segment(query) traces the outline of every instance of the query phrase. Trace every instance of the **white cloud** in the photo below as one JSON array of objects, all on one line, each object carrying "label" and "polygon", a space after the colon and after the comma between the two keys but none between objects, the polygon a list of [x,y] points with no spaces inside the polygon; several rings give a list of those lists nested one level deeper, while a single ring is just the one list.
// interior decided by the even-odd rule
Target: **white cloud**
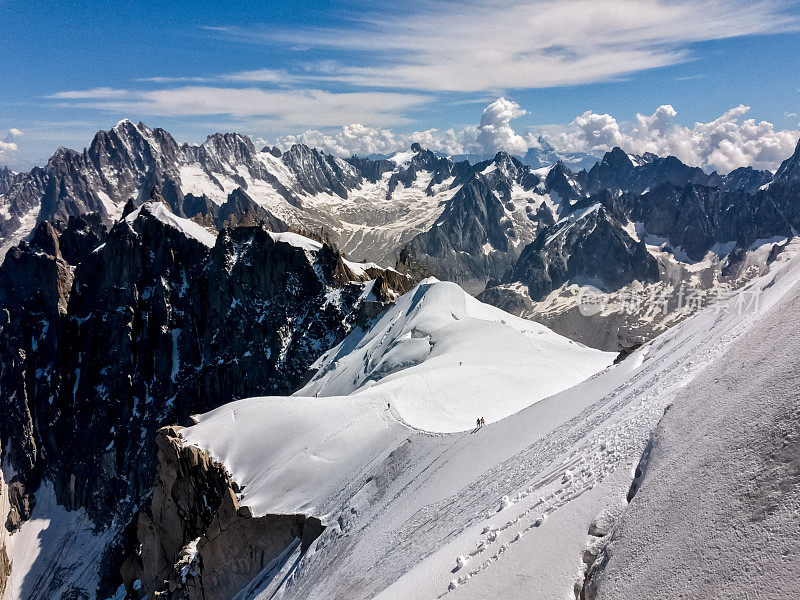
[{"label": "white cloud", "polygon": [[[57,93],[53,98],[69,101],[73,105],[89,106],[124,113],[159,115],[233,115],[252,128],[279,124],[283,127],[310,126],[304,133],[279,137],[275,144],[284,148],[298,142],[327,151],[338,156],[388,154],[408,148],[413,141],[446,155],[471,154],[491,155],[502,149],[518,156],[538,146],[537,135],[530,133],[524,136],[514,130],[510,122],[528,113],[517,103],[502,97],[492,102],[483,110],[479,124],[456,131],[431,129],[400,135],[381,125],[402,123],[404,111],[431,101],[426,95],[386,92],[358,92],[334,93],[317,90],[265,90],[257,88],[233,88],[193,86],[162,90],[134,91],[103,88]],[[635,155],[651,152],[661,156],[674,155],[687,164],[725,173],[742,165],[762,169],[776,169],[782,160],[792,154],[800,132],[795,130],[779,130],[770,122],[744,118],[751,108],[743,105],[733,108],[711,122],[684,126],[674,122],[678,111],[666,103],[649,115],[637,114],[634,126],[626,131],[613,115],[585,111],[560,131],[541,127],[544,138],[559,151],[600,155],[616,145]],[[17,149],[8,136],[4,153]],[[343,122],[351,122],[335,131],[321,131],[339,126]]]},{"label": "white cloud", "polygon": [[11,164],[15,161],[16,157],[16,153],[18,148],[16,143],[5,141],[0,140],[0,165]]},{"label": "white cloud", "polygon": [[279,147],[286,149],[296,143],[301,143],[341,157],[347,157],[352,155],[389,154],[395,152],[402,142],[391,130],[373,128],[357,123],[342,127],[340,131],[330,134],[326,134],[316,130],[309,130],[301,134],[284,136],[276,142]]},{"label": "white cloud", "polygon": [[528,113],[521,108],[519,104],[501,97],[485,108],[482,114],[480,123],[477,129],[476,144],[484,153],[494,153],[501,150],[514,154],[524,154],[528,146],[526,140],[521,136],[515,133],[510,124],[511,120],[523,116]]},{"label": "white cloud", "polygon": [[624,139],[619,126],[615,118],[608,114],[599,114],[587,111],[574,120],[571,125],[577,130],[572,134],[565,135],[556,141],[559,147],[565,150],[576,152],[580,151],[590,153],[607,150],[612,147],[622,144]]},{"label": "white cloud", "polygon": [[110,88],[111,87],[99,87],[83,90],[71,90],[58,92],[48,97],[54,99],[74,100],[77,99],[85,100],[90,99],[105,100],[119,98],[124,98],[128,93],[126,90]]},{"label": "white cloud", "polygon": [[295,143],[302,143],[342,157],[353,155],[388,154],[406,149],[416,142],[424,147],[446,155],[475,154],[492,155],[501,150],[514,154],[525,154],[530,142],[514,131],[510,124],[511,120],[527,114],[516,102],[499,97],[483,110],[479,125],[467,127],[457,132],[453,129],[443,130],[432,129],[401,135],[386,129],[380,129],[358,124],[348,125],[333,133],[323,133],[317,130],[309,130],[301,134],[284,136],[276,141],[277,145],[284,149]]},{"label": "white cloud", "polygon": [[213,80],[213,78],[198,76],[157,76],[153,77],[139,78],[135,81],[153,83],[180,83],[191,82],[195,83],[202,82],[208,82]]},{"label": "white cloud", "polygon": [[279,70],[267,69],[260,69],[258,70],[243,71],[231,73],[221,76],[222,80],[232,81],[253,82],[284,83],[288,81],[291,77],[287,72]]},{"label": "white cloud", "polygon": [[651,152],[661,156],[674,155],[687,164],[725,173],[742,166],[750,166],[760,169],[776,169],[784,159],[791,155],[800,136],[800,130],[777,130],[771,122],[742,119],[750,110],[749,106],[740,105],[727,111],[717,119],[707,123],[698,122],[689,127],[672,123],[678,112],[670,105],[662,105],[651,115],[637,115],[635,127],[628,133],[622,132],[615,118],[606,114],[598,114],[588,111],[572,122],[568,132],[547,136],[549,142],[560,150],[596,153],[608,151],[616,145],[636,155]]},{"label": "white cloud", "polygon": [[15,128],[11,128],[6,131],[5,135],[2,134],[2,130],[0,130],[0,158],[0,166],[5,165],[14,166],[17,161],[17,156],[18,146],[14,139],[23,135],[23,132],[19,129]]},{"label": "white cloud", "polygon": [[[210,28],[219,35],[268,44],[297,44],[307,48],[340,49],[355,57],[346,62],[327,63],[318,76],[368,87],[393,87],[402,89],[471,91],[558,86],[606,80],[643,70],[661,67],[692,59],[691,45],[698,42],[741,36],[797,30],[799,21],[786,0],[758,0],[752,3],[727,0],[536,0],[508,3],[497,0],[425,1],[402,13],[361,14],[350,21],[354,24],[346,28],[323,27],[276,31],[230,27]],[[313,62],[305,67],[314,72]]]},{"label": "white cloud", "polygon": [[[637,114],[634,126],[625,132],[614,116],[587,111],[574,119],[570,125],[560,131],[547,128],[540,134],[560,152],[584,152],[598,156],[616,146],[636,155],[651,152],[661,156],[674,155],[687,164],[724,173],[742,166],[751,166],[761,169],[776,169],[784,159],[791,155],[800,136],[800,131],[777,130],[772,123],[742,118],[750,111],[749,107],[741,105],[727,111],[719,118],[707,123],[699,122],[690,127],[673,123],[678,112],[670,105],[663,105],[650,115]],[[522,156],[528,148],[539,148],[538,134],[530,133],[523,137],[512,129],[511,120],[527,113],[515,102],[500,97],[484,109],[479,125],[456,131],[452,129],[444,131],[433,129],[401,135],[388,130],[352,124],[332,133],[309,130],[302,134],[282,137],[276,142],[282,149],[299,142],[344,157],[352,155],[387,154],[406,149],[414,142],[446,155],[455,155],[469,153],[490,155],[501,149]]]},{"label": "white cloud", "polygon": [[238,117],[268,117],[285,126],[314,126],[319,127],[336,126],[353,120],[369,125],[403,123],[403,112],[429,101],[429,97],[418,94],[374,91],[334,93],[320,90],[267,90],[253,87],[235,88],[204,86],[186,86],[177,88],[154,90],[132,90],[105,88],[66,91],[53,94],[50,98],[68,101],[68,106],[87,107],[129,114],[168,116],[227,115]]},{"label": "white cloud", "polygon": [[[375,154],[388,155],[407,149],[415,142],[424,147],[446,155],[463,154],[465,150],[464,141],[464,131],[459,135],[452,129],[444,131],[432,129],[405,134],[396,134],[390,130],[375,128],[356,123],[342,127],[339,131],[324,133],[317,130],[309,130],[301,134],[284,136],[277,139],[274,143],[284,150],[296,143],[301,143],[341,157],[348,157],[354,154],[362,156]],[[471,128],[472,139],[474,139],[476,128]]]}]

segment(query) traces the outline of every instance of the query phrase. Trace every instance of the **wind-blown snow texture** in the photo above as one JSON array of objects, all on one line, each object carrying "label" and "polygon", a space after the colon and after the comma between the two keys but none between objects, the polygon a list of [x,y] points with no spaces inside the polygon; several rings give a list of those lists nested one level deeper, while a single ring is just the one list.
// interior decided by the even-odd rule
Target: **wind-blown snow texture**
[{"label": "wind-blown snow texture", "polygon": [[[406,426],[386,404],[387,398],[360,392],[340,398],[255,398],[234,403],[200,417],[199,424],[182,432],[187,442],[208,448],[244,488],[240,500],[260,512],[304,512],[321,516],[329,526],[306,554],[290,556],[278,577],[266,578],[240,598],[372,598],[379,594],[382,600],[406,598],[569,598],[583,573],[582,550],[599,539],[586,533],[599,513],[608,521],[623,510],[633,471],[665,409],[695,377],[741,339],[780,298],[800,280],[800,260],[795,242],[773,264],[772,271],[726,304],[701,313],[650,342],[623,363],[480,430],[431,435]],[[759,303],[738,310],[758,290]],[[333,381],[333,375],[322,373],[318,377]]]},{"label": "wind-blown snow texture", "polygon": [[760,598],[791,598],[797,595],[800,558],[800,444],[798,426],[800,403],[800,334],[796,326],[796,316],[800,311],[800,294],[795,291],[777,304],[722,358],[707,369],[680,394],[655,431],[640,486],[611,541],[608,562],[598,578],[597,599],[642,598],[745,598],[748,590],[758,590]]}]

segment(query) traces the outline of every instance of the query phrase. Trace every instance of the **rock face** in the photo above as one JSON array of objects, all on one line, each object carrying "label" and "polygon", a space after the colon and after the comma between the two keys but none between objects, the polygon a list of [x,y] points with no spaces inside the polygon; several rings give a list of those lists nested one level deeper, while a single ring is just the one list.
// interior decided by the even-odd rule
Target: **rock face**
[{"label": "rock face", "polygon": [[486,245],[505,254],[509,248],[508,239],[500,223],[504,213],[503,206],[484,179],[476,179],[461,187],[431,230],[414,238],[409,245],[410,252],[430,270],[442,279],[458,281],[469,287],[469,283],[484,281],[490,277],[502,275],[503,269],[509,266],[512,257],[506,257],[506,261],[497,261],[482,249]]},{"label": "rock face", "polygon": [[[6,207],[5,215],[0,218],[0,245],[5,241],[3,252],[29,234],[35,224],[48,220],[66,220],[71,216],[96,213],[107,226],[118,218],[126,201],[133,196],[139,204],[149,199],[152,187],[160,187],[166,201],[178,216],[192,217],[203,212],[203,202],[197,203],[198,194],[186,204],[184,188],[192,187],[183,179],[201,176],[215,192],[227,194],[237,188],[246,191],[250,183],[257,182],[269,187],[272,193],[296,208],[302,205],[302,194],[330,193],[344,197],[363,180],[360,174],[350,163],[303,146],[296,146],[282,156],[276,168],[270,169],[249,137],[233,133],[212,135],[201,145],[178,144],[168,132],[124,120],[108,131],[98,131],[89,148],[81,152],[60,148],[42,169],[38,167],[27,173],[13,174],[5,169],[0,172],[0,204]],[[283,171],[293,175],[291,182],[281,181]],[[257,224],[262,215],[254,215]]]},{"label": "rock face", "polygon": [[212,460],[206,451],[182,443],[177,426],[160,429],[156,438],[158,449],[158,467],[150,505],[139,514],[133,551],[121,567],[126,591],[135,599],[159,591],[166,598],[193,600],[212,598],[232,598],[269,564],[279,559],[286,550],[299,545],[304,552],[324,529],[318,519],[301,515],[269,515],[254,517],[248,507],[240,506],[235,486],[222,466]]},{"label": "rock face", "polygon": [[489,280],[502,278],[512,267],[518,255],[518,244],[521,239],[531,239],[541,222],[553,219],[549,210],[532,217],[530,207],[541,181],[530,169],[505,153],[500,151],[493,159],[468,168],[464,163],[436,166],[443,175],[461,182],[461,186],[446,206],[440,217],[429,230],[414,237],[403,250],[403,260],[421,265],[424,270],[440,278],[457,282],[473,293],[480,292]]},{"label": "rock face", "polygon": [[793,155],[783,162],[780,167],[776,172],[773,180],[778,183],[783,184],[791,184],[800,183],[800,141],[798,144]]},{"label": "rock face", "polygon": [[[662,158],[654,156],[643,157],[634,157],[638,164],[634,165],[633,159],[617,146],[605,155],[602,160],[589,170],[586,176],[585,191],[589,194],[595,194],[605,190],[616,192],[622,191],[639,194],[666,184],[677,186],[683,186],[688,184],[720,187],[724,181],[715,173],[707,174],[699,168],[686,165],[676,158],[671,156]],[[739,176],[734,176],[734,180],[739,180]]]},{"label": "rock face", "polygon": [[[2,471],[0,471],[0,600],[5,600],[10,596],[7,592],[11,573],[12,565],[7,548],[9,541],[9,531],[7,525],[7,519],[10,515],[11,509],[10,497],[10,492],[9,488],[6,484]],[[2,448],[0,448],[0,457],[2,457]]]},{"label": "rock face", "polygon": [[[537,210],[538,227],[535,239],[522,250],[512,269],[501,280],[491,281],[479,298],[506,310],[538,320],[557,331],[603,349],[620,350],[643,341],[675,322],[673,312],[687,294],[700,295],[704,306],[715,301],[714,293],[738,288],[764,269],[770,259],[768,251],[757,254],[757,249],[793,236],[800,227],[800,186],[792,177],[797,153],[784,164],[768,186],[764,183],[771,175],[746,168],[722,177],[685,166],[673,157],[630,157],[617,147],[587,173],[574,174],[559,164],[548,173],[544,186],[561,199],[552,224],[542,217],[547,211]],[[606,294],[604,303],[622,301],[631,312],[609,311],[587,320],[580,310],[581,299],[566,287],[593,285]],[[664,311],[650,301],[672,297],[673,303],[663,302]],[[642,327],[645,315],[650,326]]]},{"label": "rock face", "polygon": [[[155,461],[152,451],[155,430],[167,423],[186,423],[190,414],[203,412],[238,397],[290,393],[302,382],[311,363],[370,315],[375,315],[387,301],[412,283],[399,273],[348,265],[336,249],[294,234],[275,234],[260,226],[225,229],[216,239],[207,231],[197,239],[175,225],[163,205],[146,204],[106,232],[99,221],[73,216],[67,225],[40,224],[29,243],[13,249],[0,269],[0,390],[0,441],[17,475],[12,483],[13,528],[26,518],[40,480],[52,480],[58,502],[69,509],[84,508],[98,527],[124,527],[152,486]],[[103,594],[117,589],[111,567]],[[108,564],[113,565],[124,544],[109,550]]]},{"label": "rock face", "polygon": [[[9,567],[1,536],[20,527],[30,516],[41,482],[52,482],[58,502],[69,509],[84,509],[97,528],[110,528],[118,537],[107,549],[99,598],[115,592],[124,556],[123,576],[131,594],[142,588],[188,598],[225,597],[295,543],[306,547],[322,527],[313,515],[250,515],[221,467],[180,442],[177,430],[156,431],[237,398],[291,392],[304,382],[315,359],[358,327],[364,327],[413,282],[402,271],[454,280],[491,303],[603,348],[621,350],[640,342],[689,313],[604,312],[585,320],[568,287],[597,286],[604,298],[674,292],[688,281],[707,292],[738,287],[758,273],[800,227],[800,146],[775,174],[743,168],[724,176],[707,174],[672,157],[631,157],[617,147],[589,169],[574,172],[563,161],[540,173],[503,152],[474,165],[439,156],[417,144],[389,160],[340,159],[301,145],[258,151],[248,136],[215,133],[200,145],[178,144],[167,132],[124,121],[97,136],[83,153],[61,148],[44,167],[20,174],[0,170],[0,175],[0,367],[0,442],[15,476],[0,485],[0,597]],[[398,271],[350,261],[335,247],[289,231],[320,231],[351,246],[398,258]],[[156,445],[159,449],[158,486],[148,502],[157,470]]]},{"label": "rock face", "polygon": [[303,145],[294,145],[282,155],[281,159],[295,174],[302,190],[310,194],[315,194],[324,192],[333,193],[343,198],[347,198],[348,190],[359,186],[361,182],[361,176],[351,164]]},{"label": "rock face", "polygon": [[0,194],[5,194],[11,187],[15,178],[15,173],[11,171],[8,167],[4,167],[0,169]]},{"label": "rock face", "polygon": [[532,298],[542,298],[569,280],[588,280],[598,287],[608,289],[617,289],[634,281],[657,281],[659,277],[658,266],[655,259],[649,254],[644,243],[633,239],[625,231],[621,223],[622,218],[621,208],[609,195],[598,198],[589,199],[576,206],[567,218],[543,230],[534,242],[525,248],[517,263],[511,278],[526,285]]}]

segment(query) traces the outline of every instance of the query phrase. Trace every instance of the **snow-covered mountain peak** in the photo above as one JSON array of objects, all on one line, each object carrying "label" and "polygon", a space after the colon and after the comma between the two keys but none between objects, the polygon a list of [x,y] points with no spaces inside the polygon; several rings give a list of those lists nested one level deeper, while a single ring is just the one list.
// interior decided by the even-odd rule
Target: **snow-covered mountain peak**
[{"label": "snow-covered mountain peak", "polygon": [[235,133],[215,133],[208,136],[201,146],[210,154],[218,156],[224,156],[230,159],[234,158],[239,159],[245,156],[253,156],[257,151],[253,142],[249,136]]},{"label": "snow-covered mountain peak", "polygon": [[[450,435],[432,435],[407,429],[402,399],[382,393],[382,383],[344,397],[247,398],[198,417],[196,425],[179,432],[186,443],[206,450],[229,471],[241,490],[238,500],[256,515],[301,513],[318,516],[328,527],[310,554],[285,562],[292,577],[261,578],[253,584],[258,593],[315,598],[341,597],[390,599],[414,597],[492,598],[525,597],[561,598],[582,589],[584,569],[594,561],[611,526],[638,491],[642,470],[659,466],[648,461],[653,431],[671,403],[683,402],[698,376],[733,349],[747,352],[744,337],[796,285],[800,272],[796,255],[790,260],[778,260],[776,271],[715,310],[705,311],[645,346],[622,364],[487,428]],[[435,295],[449,296],[449,290],[428,279],[402,300],[406,311],[392,318],[417,320],[418,329],[430,323],[420,318]],[[407,397],[442,393],[428,374],[406,369]],[[674,452],[677,458],[694,451],[698,439],[683,436]],[[761,303],[746,314],[734,308],[754,293],[761,293]],[[668,570],[677,547],[661,553],[649,542],[656,560]],[[524,573],[531,587],[518,594],[520,578],[509,578],[507,573]],[[753,387],[744,387],[746,395],[733,398],[738,406],[749,406]],[[709,447],[708,462],[717,471],[714,461],[722,446]],[[692,538],[693,546],[680,554],[696,560],[695,547],[702,542]],[[642,525],[648,538],[660,511]],[[717,379],[700,390],[713,395],[720,384]],[[396,339],[370,338],[390,350]],[[709,409],[709,422],[726,423],[714,409]],[[463,385],[453,373],[449,383],[459,391]],[[704,504],[713,513],[720,496]],[[727,426],[712,430],[722,440]],[[465,307],[460,314],[465,321],[473,311]],[[662,520],[660,527],[672,528],[676,523]],[[638,461],[639,468],[631,485],[632,472]],[[700,546],[714,547],[714,537]],[[673,506],[674,496],[660,500]],[[429,416],[437,406],[428,404]]]},{"label": "snow-covered mountain peak", "polygon": [[456,284],[428,278],[400,298],[368,333],[356,332],[317,361],[318,373],[297,395],[302,396],[329,396],[359,393],[377,394],[396,407],[399,418],[417,428],[436,431],[456,431],[470,428],[479,415],[491,422],[505,417],[543,398],[578,383],[611,363],[614,355],[586,348],[556,334],[539,324],[516,317],[476,300]]},{"label": "snow-covered mountain peak", "polygon": [[148,201],[126,216],[124,220],[131,226],[144,215],[148,215],[165,224],[181,232],[188,237],[197,241],[210,248],[214,246],[216,241],[216,235],[204,227],[194,221],[176,216],[172,212],[167,205],[160,201]]}]

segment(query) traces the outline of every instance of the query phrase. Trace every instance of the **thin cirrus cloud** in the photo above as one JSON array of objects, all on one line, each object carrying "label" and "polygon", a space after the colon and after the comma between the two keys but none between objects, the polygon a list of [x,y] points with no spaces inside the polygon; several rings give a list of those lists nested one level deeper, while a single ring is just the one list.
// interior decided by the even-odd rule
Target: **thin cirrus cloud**
[{"label": "thin cirrus cloud", "polygon": [[742,36],[798,30],[799,19],[789,11],[791,3],[781,0],[762,0],[746,3],[730,0],[563,0],[559,2],[536,0],[510,4],[493,0],[474,0],[463,2],[424,2],[409,14],[360,17],[344,28],[301,28],[287,32],[254,27],[207,27],[218,35],[259,44],[295,44],[310,48],[345,51],[357,57],[328,65],[316,74],[322,79],[369,87],[399,88],[412,90],[473,92],[486,90],[536,88],[597,82],[690,60],[692,43]]},{"label": "thin cirrus cloud", "polygon": [[159,76],[136,78],[138,82],[161,84],[178,83],[206,83],[227,81],[232,82],[267,83],[286,84],[300,81],[299,77],[295,75],[290,75],[286,70],[264,69],[256,69],[258,70],[241,71],[217,75],[201,76]]},{"label": "thin cirrus cloud", "polygon": [[130,114],[168,116],[229,115],[235,117],[266,117],[287,126],[304,126],[327,127],[355,121],[367,124],[399,124],[407,122],[402,113],[426,103],[430,98],[419,94],[373,91],[363,91],[336,93],[316,89],[270,90],[252,87],[241,88],[206,86],[183,86],[168,89],[150,90],[134,90],[101,88],[57,92],[48,98],[64,101],[65,106],[91,108]]},{"label": "thin cirrus cloud", "polygon": [[[311,50],[307,59],[278,69],[264,68],[209,75],[148,77],[136,80],[142,85],[121,89],[104,87],[59,92],[49,97],[69,106],[157,116],[231,115],[238,117],[265,117],[284,127],[327,127],[353,123],[382,127],[408,122],[411,111],[435,100],[441,92],[493,93],[502,90],[554,87],[607,80],[692,59],[692,42],[763,33],[798,30],[798,17],[790,15],[786,0],[759,0],[750,4],[724,0],[530,0],[519,3],[504,3],[497,0],[468,0],[461,2],[425,0],[409,11],[378,15],[365,14],[349,21],[347,27],[303,28],[277,31],[254,27],[206,27],[226,39],[271,45],[300,45]],[[144,89],[154,83],[163,89]]]}]

